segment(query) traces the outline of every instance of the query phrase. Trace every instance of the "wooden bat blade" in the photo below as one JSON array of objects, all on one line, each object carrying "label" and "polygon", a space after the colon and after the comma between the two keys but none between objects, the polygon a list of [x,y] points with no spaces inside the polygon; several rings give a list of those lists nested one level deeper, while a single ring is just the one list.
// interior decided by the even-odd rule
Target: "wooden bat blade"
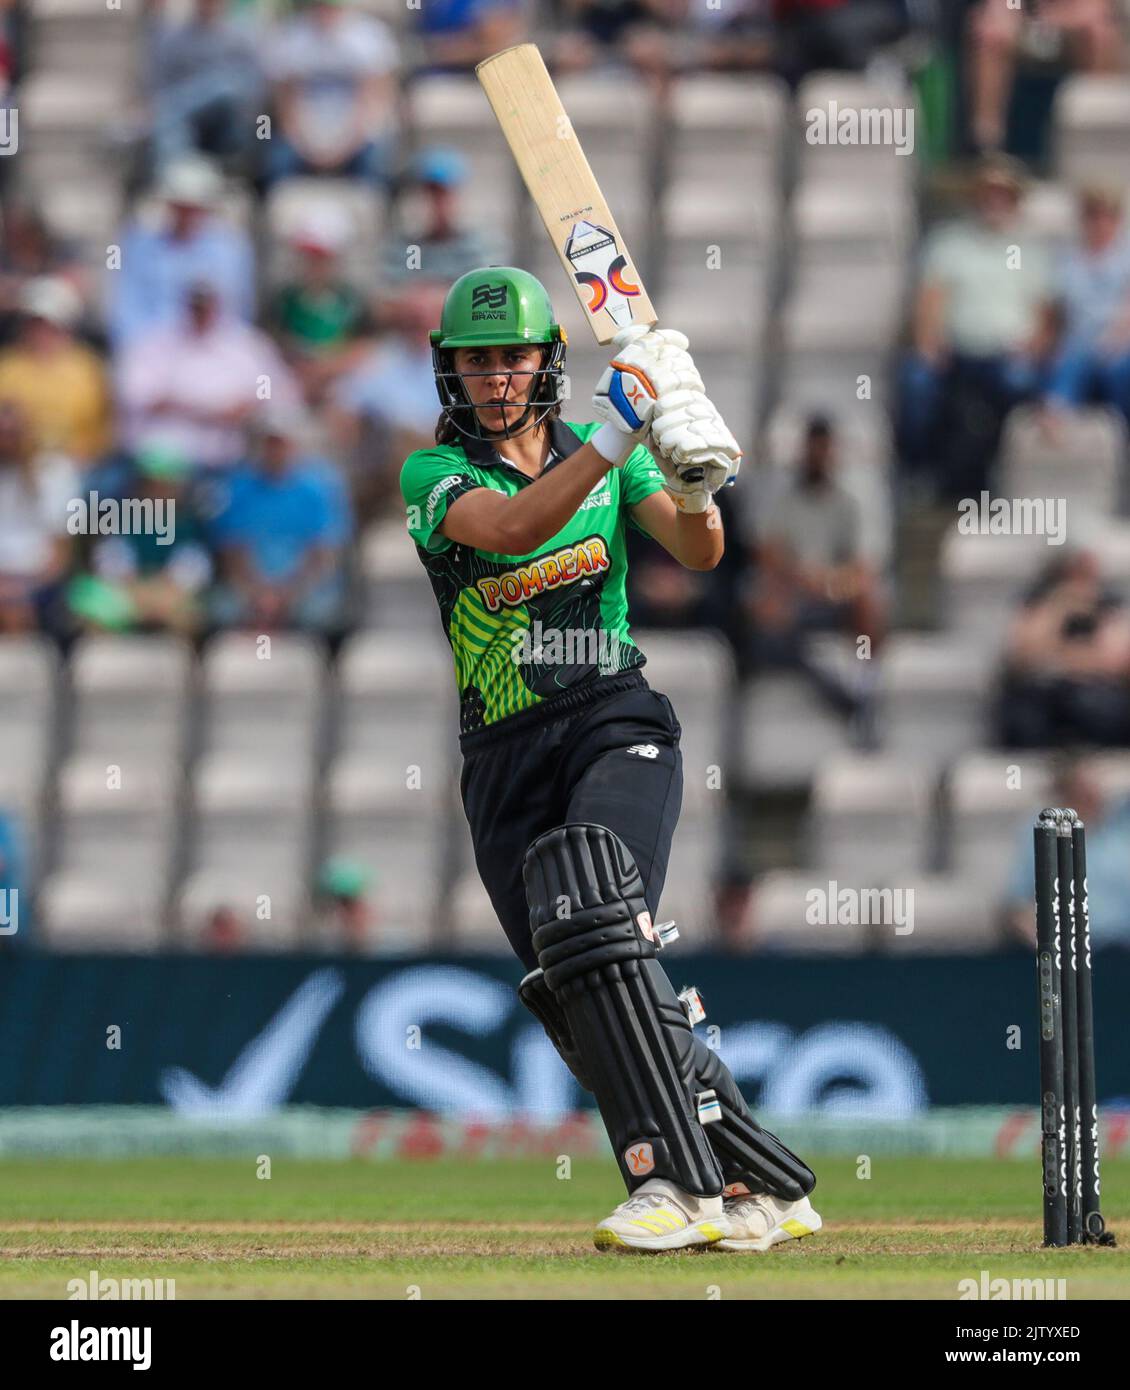
[{"label": "wooden bat blade", "polygon": [[477,64],[476,72],[547,231],[599,344],[607,343],[622,328],[635,324],[654,325],[657,317],[536,45],[524,44],[507,49]]}]

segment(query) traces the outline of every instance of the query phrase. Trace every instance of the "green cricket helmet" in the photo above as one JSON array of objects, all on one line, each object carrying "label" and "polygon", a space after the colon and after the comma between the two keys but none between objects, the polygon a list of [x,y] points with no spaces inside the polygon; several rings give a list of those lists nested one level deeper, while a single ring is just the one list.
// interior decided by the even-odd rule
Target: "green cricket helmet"
[{"label": "green cricket helmet", "polygon": [[455,348],[542,344],[547,348],[529,395],[529,407],[516,424],[506,426],[494,436],[508,438],[536,426],[560,404],[567,338],[564,330],[556,321],[546,288],[531,274],[515,267],[491,266],[466,273],[454,282],[446,297],[441,316],[441,326],[430,333],[435,379],[444,417],[459,434],[478,439],[487,438],[463,381],[467,377],[499,373],[459,373],[454,370]]}]

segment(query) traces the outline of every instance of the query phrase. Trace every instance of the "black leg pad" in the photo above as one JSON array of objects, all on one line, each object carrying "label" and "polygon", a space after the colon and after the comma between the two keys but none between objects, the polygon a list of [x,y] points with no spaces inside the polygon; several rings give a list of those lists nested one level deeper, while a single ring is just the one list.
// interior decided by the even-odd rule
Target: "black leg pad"
[{"label": "black leg pad", "polygon": [[694,1036],[682,1005],[657,959],[641,876],[629,850],[613,832],[599,825],[573,822],[539,836],[527,852],[523,870],[534,946],[547,986],[559,1007],[576,1048],[582,1074],[588,1078],[629,1191],[650,1177],[663,1177],[697,1196],[717,1196],[724,1181],[699,1118],[694,1083]]},{"label": "black leg pad", "polygon": [[[720,1103],[721,1119],[705,1129],[713,1151],[720,1164],[726,1184],[741,1183],[753,1193],[766,1192],[784,1200],[797,1200],[814,1190],[816,1179],[812,1171],[775,1136],[761,1127],[753,1117],[734,1078],[717,1053],[711,1050],[700,1036],[694,1035],[694,1091],[714,1090]],[[542,1025],[553,1044],[584,1091],[593,1091],[565,1017],[546,983],[540,967],[524,978],[518,987],[520,999]]]}]

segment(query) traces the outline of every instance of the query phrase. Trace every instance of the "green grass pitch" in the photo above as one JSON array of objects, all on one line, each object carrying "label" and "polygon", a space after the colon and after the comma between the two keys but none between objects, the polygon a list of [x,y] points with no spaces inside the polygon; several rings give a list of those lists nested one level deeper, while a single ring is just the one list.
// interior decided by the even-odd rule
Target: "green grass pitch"
[{"label": "green grass pitch", "polygon": [[714,1251],[638,1256],[596,1253],[590,1230],[623,1196],[610,1161],[574,1161],[570,1178],[560,1178],[554,1157],[490,1161],[338,1162],[274,1159],[269,1178],[257,1177],[254,1159],[0,1160],[0,1298],[67,1298],[67,1282],[96,1270],[101,1277],[175,1279],[177,1300],[228,1298],[608,1298],[957,1298],[961,1278],[1066,1279],[1067,1299],[1130,1299],[1130,1159],[1104,1164],[1104,1212],[1124,1243],[1119,1249],[1041,1250],[1038,1169],[1034,1162],[877,1157],[866,1180],[849,1157],[821,1159],[814,1202],[827,1224],[818,1235],[757,1256]]}]

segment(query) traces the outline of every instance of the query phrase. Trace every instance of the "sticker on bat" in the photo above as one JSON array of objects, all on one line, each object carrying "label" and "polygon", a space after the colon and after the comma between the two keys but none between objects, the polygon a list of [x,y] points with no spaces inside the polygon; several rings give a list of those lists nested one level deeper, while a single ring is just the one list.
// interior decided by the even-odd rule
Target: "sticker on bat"
[{"label": "sticker on bat", "polygon": [[640,294],[641,288],[628,277],[628,262],[611,231],[593,222],[581,220],[574,225],[566,242],[564,254],[572,267],[575,279],[589,294],[588,309],[594,316],[603,309],[620,328],[633,323],[632,298]]}]

